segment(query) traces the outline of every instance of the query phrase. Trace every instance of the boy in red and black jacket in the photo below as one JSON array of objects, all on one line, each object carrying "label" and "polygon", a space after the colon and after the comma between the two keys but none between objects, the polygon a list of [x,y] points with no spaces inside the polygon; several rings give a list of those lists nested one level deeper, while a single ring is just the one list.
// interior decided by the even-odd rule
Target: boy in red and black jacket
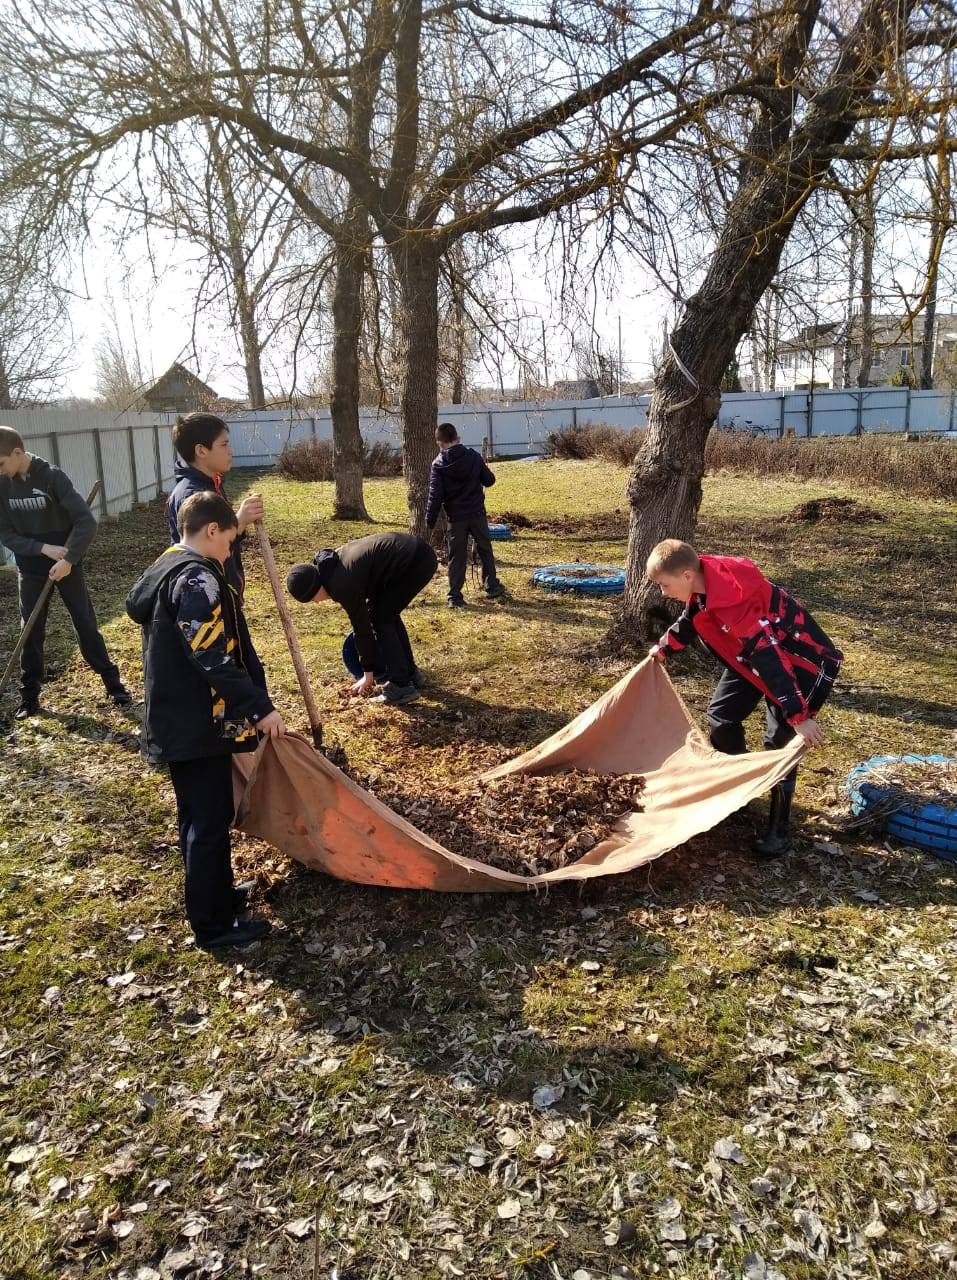
[{"label": "boy in red and black jacket", "polygon": [[[713,694],[707,712],[711,745],[723,753],[738,754],[747,751],[743,722],[764,697],[766,704],[765,749],[781,748],[798,733],[811,747],[823,744],[824,735],[814,719],[830,693],[844,657],[808,611],[782,588],[769,580],[745,557],[699,555],[691,545],[677,540],[659,542],[648,558],[646,573],[667,598],[683,601],[686,610],[650,651],[651,658],[661,662],[699,637],[726,668]],[[766,834],[755,843],[755,851],[768,858],[790,852],[790,809],[797,776],[797,767],[772,790],[769,824]]]}]

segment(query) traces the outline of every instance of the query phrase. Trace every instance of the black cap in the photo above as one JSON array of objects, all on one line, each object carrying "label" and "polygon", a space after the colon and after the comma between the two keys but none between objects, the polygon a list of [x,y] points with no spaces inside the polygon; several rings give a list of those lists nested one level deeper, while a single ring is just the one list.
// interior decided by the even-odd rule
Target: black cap
[{"label": "black cap", "polygon": [[312,601],[322,585],[319,573],[314,564],[297,564],[292,567],[287,576],[287,589],[290,595],[299,602],[306,603]]}]

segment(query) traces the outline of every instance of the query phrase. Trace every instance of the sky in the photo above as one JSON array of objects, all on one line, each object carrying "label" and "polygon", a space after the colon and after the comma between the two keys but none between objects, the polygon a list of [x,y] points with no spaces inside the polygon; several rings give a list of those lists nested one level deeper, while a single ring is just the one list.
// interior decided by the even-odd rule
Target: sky
[{"label": "sky", "polygon": [[[141,234],[118,251],[107,228],[94,222],[82,265],[71,276],[72,356],[60,395],[87,398],[97,395],[95,349],[104,334],[118,327],[128,345],[134,334],[144,368],[157,377],[175,361],[182,361],[222,395],[241,397],[247,392],[236,341],[221,318],[201,319],[197,329],[198,362],[192,350],[192,306],[197,270],[193,249],[154,233],[149,247]],[[618,353],[620,316],[622,357],[626,381],[650,377],[652,344],[658,340],[668,303],[637,263],[630,263],[619,281],[593,280],[579,301],[606,350]],[[573,334],[581,333],[581,318],[563,314],[559,296],[558,267],[535,258],[524,243],[517,242],[509,257],[509,278],[502,280],[500,300],[512,314],[522,316],[521,331],[529,350],[539,356],[542,350],[541,325],[545,322],[550,381],[577,376],[570,348]],[[504,355],[499,370],[494,363],[472,372],[472,381],[486,386],[497,384],[500,372],[507,387],[518,380],[518,367],[512,356]],[[286,380],[281,372],[267,378],[270,391]]]}]

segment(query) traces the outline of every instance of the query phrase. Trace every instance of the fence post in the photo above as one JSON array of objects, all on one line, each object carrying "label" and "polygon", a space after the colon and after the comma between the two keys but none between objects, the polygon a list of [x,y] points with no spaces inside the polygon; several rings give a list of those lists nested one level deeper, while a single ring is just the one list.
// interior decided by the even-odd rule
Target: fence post
[{"label": "fence post", "polygon": [[159,424],[153,423],[153,445],[156,491],[155,497],[158,497],[162,491],[162,467],[159,436]]},{"label": "fence post", "polygon": [[51,430],[49,437],[51,448],[51,454],[53,465],[60,467],[60,453],[58,440],[55,432]]},{"label": "fence post", "polygon": [[806,407],[806,437],[809,438],[813,435],[813,421],[814,397],[813,380],[807,396]]},{"label": "fence post", "polygon": [[782,391],[779,396],[779,414],[778,435],[779,439],[784,439],[784,433],[785,403],[786,392]]},{"label": "fence post", "polygon": [[106,515],[108,511],[104,469],[103,465],[102,444],[99,429],[92,429],[97,476],[100,485],[99,494],[99,499],[101,510],[101,515]]},{"label": "fence post", "polygon": [[133,426],[127,426],[127,432],[128,450],[131,475],[132,497],[132,505],[135,505],[139,500],[139,486],[137,472],[135,453],[135,444]]},{"label": "fence post", "polygon": [[577,429],[578,424],[578,420],[577,416],[578,412],[576,405],[571,406],[572,410],[572,428]]},{"label": "fence post", "polygon": [[857,397],[857,407],[855,429],[855,433],[859,438],[863,433],[863,403],[865,391],[863,387],[859,387]]},{"label": "fence post", "polygon": [[955,393],[957,393],[957,389],[952,388],[950,398],[949,421],[948,431],[954,431],[955,411]]},{"label": "fence post", "polygon": [[494,413],[490,409],[487,413],[488,433],[489,453],[489,457],[494,457]]},{"label": "fence post", "polygon": [[317,432],[316,427],[316,420],[314,415],[310,415],[310,431],[313,441],[316,437]]},{"label": "fence post", "polygon": [[906,389],[905,410],[904,431],[905,435],[909,433],[910,428],[911,408],[911,387],[908,385]]}]

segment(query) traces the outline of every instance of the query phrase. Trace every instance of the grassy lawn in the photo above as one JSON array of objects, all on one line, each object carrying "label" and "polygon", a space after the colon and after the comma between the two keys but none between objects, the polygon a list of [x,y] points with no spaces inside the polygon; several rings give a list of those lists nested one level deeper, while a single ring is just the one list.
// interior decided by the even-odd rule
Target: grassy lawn
[{"label": "grassy lawn", "polygon": [[[957,1259],[955,868],[867,833],[842,831],[842,782],[851,765],[880,751],[957,751],[954,561],[957,509],[880,492],[719,475],[707,479],[699,542],[704,549],[748,554],[808,603],[847,654],[843,680],[822,720],[829,742],[805,764],[799,786],[800,850],[781,865],[757,866],[745,851],[760,815],[741,816],[637,872],[535,897],[444,896],[369,889],[325,879],[246,837],[236,839],[236,868],[256,875],[278,935],[254,952],[217,959],[192,948],[183,916],[171,787],[138,758],[135,718],[104,704],[57,607],[49,629],[47,715],[0,737],[0,1163],[0,1276],[12,1280],[213,1276],[587,1280],[591,1277],[938,1277]],[[529,585],[531,568],[569,559],[623,563],[625,471],[592,461],[500,464],[490,513],[521,513],[540,526],[497,548],[510,599],[490,606],[467,584],[470,609],[450,614],[439,578],[407,614],[412,642],[434,681],[423,700],[401,711],[343,702],[343,613],[331,605],[296,613],[330,741],[364,777],[395,776],[410,790],[433,788],[506,758],[560,727],[629,666],[591,656],[611,614],[608,602],[544,596]],[[154,503],[100,530],[89,572],[108,641],[133,687],[139,685],[139,635],[122,610],[131,581],[164,545],[162,510]],[[245,473],[233,477],[233,496],[261,487],[280,566],[367,531],[330,523],[331,488]],[[250,547],[248,612],[278,706],[296,728],[307,727],[266,580]],[[809,524],[784,518],[806,499],[841,492],[867,503],[877,518],[862,525]],[[366,500],[377,522],[401,527],[406,509],[401,481],[369,481]],[[700,662],[673,674],[693,710],[702,714],[713,674]],[[15,637],[15,575],[0,572],[0,650]]]}]

